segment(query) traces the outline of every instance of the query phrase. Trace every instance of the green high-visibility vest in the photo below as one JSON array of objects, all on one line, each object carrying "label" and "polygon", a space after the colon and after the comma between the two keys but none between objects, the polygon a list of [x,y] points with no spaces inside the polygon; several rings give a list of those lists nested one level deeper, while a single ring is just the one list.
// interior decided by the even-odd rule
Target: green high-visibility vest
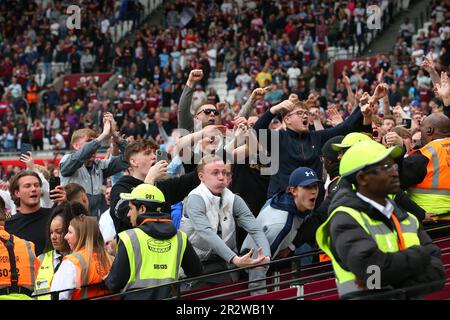
[{"label": "green high-visibility vest", "polygon": [[[336,277],[336,283],[340,297],[351,292],[366,290],[357,285],[355,274],[343,268],[337,261],[330,248],[330,244],[331,240],[329,226],[331,220],[336,212],[344,212],[349,215],[358,222],[361,227],[373,238],[382,252],[391,253],[399,251],[397,231],[389,229],[383,222],[370,218],[366,213],[344,206],[339,206],[330,215],[326,222],[319,227],[316,233],[316,240],[320,248],[331,258],[333,267]],[[419,222],[412,214],[408,213],[408,217],[400,222],[400,226],[403,234],[405,249],[414,245],[420,245],[420,241],[418,237]]]},{"label": "green high-visibility vest", "polygon": [[162,285],[178,280],[178,275],[187,242],[187,237],[184,232],[178,231],[176,235],[169,239],[165,240],[156,239],[150,236],[139,228],[135,228],[121,232],[118,236],[125,246],[129,260],[130,266],[130,277],[124,291],[137,288],[144,288]]},{"label": "green high-visibility vest", "polygon": [[[35,289],[34,294],[42,294],[50,292],[51,284],[54,274],[53,261],[53,257],[54,249],[45,253],[41,254],[38,258],[40,262],[40,266],[38,272],[35,283]],[[50,300],[52,295],[43,295],[36,298],[39,300]]]}]

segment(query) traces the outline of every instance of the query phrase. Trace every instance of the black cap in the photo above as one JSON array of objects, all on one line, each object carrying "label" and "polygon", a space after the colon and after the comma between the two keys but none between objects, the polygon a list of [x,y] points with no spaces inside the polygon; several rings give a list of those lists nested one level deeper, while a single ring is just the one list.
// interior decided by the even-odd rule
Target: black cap
[{"label": "black cap", "polygon": [[323,146],[321,152],[322,150],[322,156],[334,162],[336,162],[338,161],[337,156],[338,158],[338,152],[334,151],[331,146],[336,143],[341,143],[344,138],[344,136],[335,136],[328,140]]}]

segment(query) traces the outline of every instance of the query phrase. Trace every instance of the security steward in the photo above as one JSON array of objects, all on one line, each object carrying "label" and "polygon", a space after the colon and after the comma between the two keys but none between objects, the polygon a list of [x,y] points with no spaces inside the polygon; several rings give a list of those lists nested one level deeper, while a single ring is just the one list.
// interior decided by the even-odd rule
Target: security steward
[{"label": "security steward", "polygon": [[395,147],[387,148],[375,141],[362,141],[349,148],[340,161],[339,174],[356,187],[356,192],[350,188],[341,188],[330,203],[330,215],[326,222],[320,226],[316,234],[317,243],[331,258],[335,274],[340,299],[362,298],[367,299],[375,299],[381,291],[387,291],[402,288],[405,294],[388,297],[383,295],[383,299],[418,298],[427,293],[438,290],[443,287],[446,278],[440,256],[440,252],[423,229],[415,216],[399,208],[387,195],[399,192],[400,185],[398,167],[394,160],[402,154],[401,148]]},{"label": "security steward", "polygon": [[26,99],[29,105],[30,111],[32,118],[32,122],[36,118],[37,112],[37,105],[39,101],[39,89],[34,79],[31,79],[30,82],[26,88]]},{"label": "security steward", "polygon": [[[422,207],[418,206],[415,202],[411,200],[403,190],[399,190],[396,194],[389,195],[389,199],[390,198],[395,201],[396,204],[403,209],[411,213],[422,222],[435,222],[435,212],[426,212]],[[345,136],[341,143],[335,143],[331,144],[331,148],[333,151],[338,153],[337,159],[337,163],[339,166],[339,162],[343,155],[350,147],[359,142],[364,141],[370,141],[372,140],[367,134],[354,132]],[[347,180],[338,178],[336,183],[334,184],[332,188],[329,188],[330,192],[328,193],[332,198],[336,193],[339,189],[341,185],[348,186]],[[330,200],[327,201],[326,205],[328,205]],[[320,205],[324,206],[325,201]]]},{"label": "security steward", "polygon": [[147,184],[140,184],[130,193],[120,193],[121,199],[129,200],[129,209],[128,216],[134,228],[119,233],[116,255],[109,274],[105,279],[105,283],[110,291],[126,291],[159,286],[155,288],[127,293],[122,296],[124,300],[146,300],[161,299],[170,297],[172,287],[163,285],[178,280],[180,268],[181,266],[186,276],[197,276],[202,274],[203,269],[200,261],[185,233],[177,230],[171,219],[171,214],[162,212],[161,209],[165,201],[164,195],[157,187]]},{"label": "security steward", "polygon": [[37,271],[39,266],[39,262],[35,255],[35,249],[33,243],[14,236],[5,231],[4,227],[6,218],[5,201],[0,196],[0,300],[32,300],[31,295],[34,289],[34,284]]},{"label": "security steward", "polygon": [[[402,187],[407,188],[408,196],[426,211],[436,213],[436,219],[443,225],[450,225],[450,119],[440,112],[429,116],[424,120],[421,126],[421,138],[422,148],[409,153],[404,159],[402,163],[401,177]],[[450,228],[446,228],[440,235],[433,233],[436,236],[442,236],[450,234]]]}]

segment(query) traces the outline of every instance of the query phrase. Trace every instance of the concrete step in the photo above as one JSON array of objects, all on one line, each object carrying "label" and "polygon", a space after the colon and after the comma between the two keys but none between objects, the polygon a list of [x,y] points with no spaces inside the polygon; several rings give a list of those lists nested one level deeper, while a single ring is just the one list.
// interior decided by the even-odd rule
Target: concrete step
[{"label": "concrete step", "polygon": [[213,81],[209,80],[208,83],[208,85],[225,85],[226,87],[226,82],[224,81],[217,80]]},{"label": "concrete step", "polygon": [[209,79],[209,81],[207,82],[212,83],[226,83],[226,78],[215,78],[213,79]]}]

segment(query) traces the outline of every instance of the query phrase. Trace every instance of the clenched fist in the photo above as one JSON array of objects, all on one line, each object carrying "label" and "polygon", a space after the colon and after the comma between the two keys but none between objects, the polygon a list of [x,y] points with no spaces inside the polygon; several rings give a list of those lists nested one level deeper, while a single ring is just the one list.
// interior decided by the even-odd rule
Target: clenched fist
[{"label": "clenched fist", "polygon": [[199,69],[195,69],[190,72],[187,84],[190,87],[194,87],[195,83],[199,81],[203,78],[203,70]]}]

